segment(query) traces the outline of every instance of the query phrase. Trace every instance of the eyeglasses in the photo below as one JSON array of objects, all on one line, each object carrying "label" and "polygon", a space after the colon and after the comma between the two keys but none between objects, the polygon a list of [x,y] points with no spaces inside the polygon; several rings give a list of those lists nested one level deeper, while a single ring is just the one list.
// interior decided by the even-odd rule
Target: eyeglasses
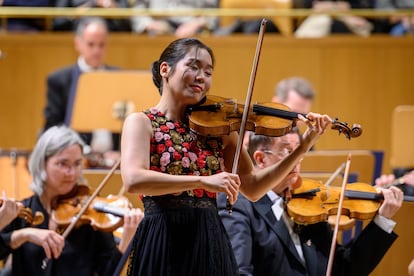
[{"label": "eyeglasses", "polygon": [[77,161],[72,164],[66,161],[58,161],[53,164],[60,170],[63,171],[68,172],[73,170],[74,171],[79,171],[82,167],[82,161]]},{"label": "eyeglasses", "polygon": [[276,152],[268,149],[262,150],[263,152],[267,154],[271,154],[275,156],[277,156],[281,158],[283,158],[289,155],[291,152],[288,148],[284,148],[281,150]]},{"label": "eyeglasses", "polygon": [[[275,152],[271,150],[262,150],[263,152],[267,154],[271,154],[280,158],[281,159],[282,159],[287,156],[291,154],[292,151],[287,148],[284,148],[283,150],[276,152]],[[298,164],[302,162],[303,160],[303,158],[301,158],[298,162]]]}]

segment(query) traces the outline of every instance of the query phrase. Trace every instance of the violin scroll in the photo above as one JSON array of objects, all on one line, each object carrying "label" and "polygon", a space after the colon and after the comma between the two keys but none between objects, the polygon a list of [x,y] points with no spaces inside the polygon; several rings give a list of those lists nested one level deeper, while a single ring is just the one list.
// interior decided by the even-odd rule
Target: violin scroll
[{"label": "violin scroll", "polygon": [[31,225],[40,225],[44,220],[44,216],[42,212],[38,211],[35,212],[34,215],[31,209],[27,207],[20,209],[20,211],[18,217],[22,218],[28,223]]},{"label": "violin scroll", "polygon": [[338,121],[338,118],[332,120],[332,125],[331,129],[336,130],[338,131],[339,135],[342,134],[344,134],[347,139],[350,140],[351,138],[355,138],[360,136],[362,133],[362,129],[360,125],[358,124],[353,124],[351,129],[348,125],[348,123]]}]

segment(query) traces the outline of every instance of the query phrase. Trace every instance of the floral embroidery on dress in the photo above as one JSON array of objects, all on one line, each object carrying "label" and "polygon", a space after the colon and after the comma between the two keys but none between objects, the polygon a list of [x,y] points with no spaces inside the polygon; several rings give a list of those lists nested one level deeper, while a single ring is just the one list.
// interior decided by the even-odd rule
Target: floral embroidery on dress
[{"label": "floral embroidery on dress", "polygon": [[[144,112],[151,121],[153,130],[153,135],[151,139],[150,152],[150,169],[156,171],[167,173],[174,175],[198,175],[207,176],[221,172],[221,165],[223,161],[223,146],[220,138],[212,137],[203,137],[198,135],[194,132],[184,123],[180,121],[174,121],[167,119],[163,113],[153,108]],[[212,198],[216,198],[216,193],[206,191],[202,189],[195,189],[185,192],[190,196],[201,197],[206,196]]]}]

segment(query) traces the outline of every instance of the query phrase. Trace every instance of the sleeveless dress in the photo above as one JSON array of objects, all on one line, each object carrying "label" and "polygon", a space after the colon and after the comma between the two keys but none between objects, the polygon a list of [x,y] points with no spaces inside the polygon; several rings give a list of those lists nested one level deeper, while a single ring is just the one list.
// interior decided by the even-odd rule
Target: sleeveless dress
[{"label": "sleeveless dress", "polygon": [[[156,196],[142,195],[144,205],[145,215],[134,237],[127,274],[137,276],[155,275],[170,276],[227,276],[238,275],[237,266],[229,239],[217,211],[216,194],[202,189],[193,189],[181,193]],[[144,111],[152,123],[153,133],[150,149],[150,170],[176,175],[211,175],[221,172],[222,154],[222,143],[220,138],[213,138],[199,137],[183,122],[170,120],[163,114],[155,109]]]}]

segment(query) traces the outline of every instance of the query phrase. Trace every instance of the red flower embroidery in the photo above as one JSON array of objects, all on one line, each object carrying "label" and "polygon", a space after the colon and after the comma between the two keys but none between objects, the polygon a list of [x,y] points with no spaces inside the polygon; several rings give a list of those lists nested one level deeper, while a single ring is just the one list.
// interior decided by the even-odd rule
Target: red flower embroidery
[{"label": "red flower embroidery", "polygon": [[173,145],[173,143],[171,139],[167,139],[169,140],[165,140],[165,145],[168,147],[172,147]]},{"label": "red flower embroidery", "polygon": [[197,164],[200,168],[204,168],[206,162],[204,158],[202,157],[204,156],[200,156],[197,160]]},{"label": "red flower embroidery", "polygon": [[187,142],[183,142],[182,145],[184,148],[189,149],[190,149],[190,144]]},{"label": "red flower embroidery", "polygon": [[174,153],[173,151],[173,158],[178,161],[179,160],[183,159],[182,158],[181,154],[175,151]]},{"label": "red flower embroidery", "polygon": [[157,147],[157,153],[160,154],[164,152],[165,150],[165,145],[163,144],[158,144]]},{"label": "red flower embroidery", "polygon": [[163,126],[160,126],[160,130],[165,133],[168,133],[169,132],[169,128],[165,125],[161,125]]},{"label": "red flower embroidery", "polygon": [[193,191],[195,196],[201,198],[203,196],[204,190],[202,189],[194,189]]},{"label": "red flower embroidery", "polygon": [[208,197],[211,198],[216,198],[217,194],[214,192],[205,191]]},{"label": "red flower embroidery", "polygon": [[185,128],[179,127],[181,128],[177,128],[177,132],[181,134],[182,134],[186,132]]}]

